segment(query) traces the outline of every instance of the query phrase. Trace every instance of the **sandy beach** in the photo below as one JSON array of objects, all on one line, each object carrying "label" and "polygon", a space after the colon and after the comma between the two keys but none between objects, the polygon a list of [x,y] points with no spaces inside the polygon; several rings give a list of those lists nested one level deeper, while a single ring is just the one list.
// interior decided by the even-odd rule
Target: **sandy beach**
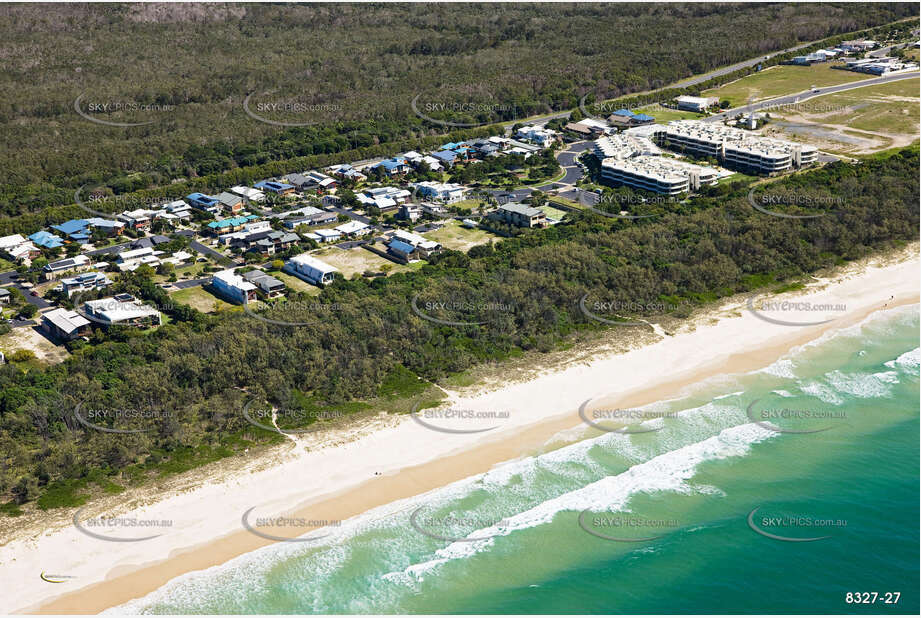
[{"label": "sandy beach", "polygon": [[[308,438],[294,437],[289,453],[273,466],[257,466],[225,479],[166,496],[152,504],[113,513],[126,520],[155,520],[168,523],[158,527],[127,529],[112,533],[127,538],[160,535],[145,541],[111,542],[84,534],[73,525],[62,525],[41,534],[22,535],[0,547],[0,576],[6,584],[0,603],[1,613],[95,613],[149,593],[181,574],[213,566],[277,541],[249,532],[243,525],[244,513],[253,527],[257,519],[281,515],[318,522],[344,520],[393,501],[417,495],[488,470],[496,464],[551,448],[560,433],[586,426],[577,413],[584,402],[622,408],[636,407],[677,396],[709,377],[758,370],[826,332],[856,324],[877,310],[919,302],[920,261],[915,243],[898,260],[879,258],[848,266],[829,278],[817,278],[803,290],[769,297],[776,306],[764,311],[748,298],[735,297],[712,312],[669,334],[654,326],[656,342],[622,354],[608,354],[471,396],[454,396],[446,407],[454,415],[416,414],[381,420],[350,440],[320,448]],[[259,528],[269,535],[293,537],[317,526]],[[83,522],[102,513],[91,506],[80,515]]]}]

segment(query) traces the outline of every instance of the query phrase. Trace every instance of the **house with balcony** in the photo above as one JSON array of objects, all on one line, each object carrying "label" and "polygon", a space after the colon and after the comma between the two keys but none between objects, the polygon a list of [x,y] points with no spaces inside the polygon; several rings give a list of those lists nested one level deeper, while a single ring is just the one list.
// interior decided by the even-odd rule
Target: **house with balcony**
[{"label": "house with balcony", "polygon": [[213,274],[211,284],[215,291],[234,302],[241,304],[246,304],[257,299],[256,286],[239,275],[235,273],[233,269],[228,269]]}]

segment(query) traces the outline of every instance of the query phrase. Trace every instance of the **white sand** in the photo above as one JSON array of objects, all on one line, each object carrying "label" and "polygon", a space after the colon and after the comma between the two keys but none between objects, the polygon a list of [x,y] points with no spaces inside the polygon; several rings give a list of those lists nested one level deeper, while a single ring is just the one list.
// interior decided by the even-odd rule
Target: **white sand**
[{"label": "white sand", "polygon": [[[348,443],[308,452],[299,447],[281,464],[166,498],[156,504],[120,515],[127,517],[172,520],[172,527],[123,531],[118,534],[133,536],[162,533],[159,539],[140,542],[107,542],[91,538],[68,526],[31,538],[17,539],[0,548],[0,577],[5,591],[0,596],[0,613],[21,611],[143,565],[166,560],[175,553],[241,530],[241,514],[256,505],[254,516],[280,514],[321,497],[337,494],[375,477],[375,472],[389,474],[496,440],[514,440],[523,428],[567,414],[573,427],[580,424],[574,411],[587,399],[646,389],[661,383],[688,380],[687,385],[700,380],[702,370],[735,361],[737,355],[751,354],[763,366],[773,361],[768,352],[762,360],[758,354],[783,344],[784,350],[883,307],[884,303],[917,302],[919,287],[919,260],[916,253],[909,261],[886,266],[870,266],[844,274],[833,283],[821,282],[822,290],[783,295],[800,301],[846,303],[846,312],[783,312],[770,315],[789,321],[814,321],[836,316],[836,322],[814,327],[781,326],[761,321],[737,302],[723,307],[716,314],[722,317],[698,325],[696,330],[662,338],[658,343],[623,354],[597,358],[588,364],[570,367],[453,404],[454,409],[510,412],[509,418],[481,421],[424,419],[432,424],[460,428],[500,427],[483,433],[451,434],[433,432],[406,417]],[[56,585],[39,579],[42,572],[75,577]]]}]

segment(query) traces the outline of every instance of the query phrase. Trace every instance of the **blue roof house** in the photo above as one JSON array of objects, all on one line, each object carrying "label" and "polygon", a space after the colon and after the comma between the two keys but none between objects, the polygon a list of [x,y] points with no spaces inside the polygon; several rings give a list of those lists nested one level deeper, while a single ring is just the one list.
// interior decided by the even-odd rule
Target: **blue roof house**
[{"label": "blue roof house", "polygon": [[43,230],[33,234],[28,237],[32,242],[40,247],[49,249],[54,248],[63,247],[64,241],[58,236]]},{"label": "blue roof house", "polygon": [[458,155],[452,150],[444,150],[436,152],[431,155],[442,163],[452,167]]},{"label": "blue roof house", "polygon": [[390,240],[388,247],[389,251],[400,257],[409,260],[415,251],[415,247],[413,245],[397,239]]},{"label": "blue roof house", "polygon": [[270,180],[266,180],[253,184],[254,188],[264,191],[272,192],[278,195],[286,195],[294,192],[295,188],[293,185]]},{"label": "blue roof house", "polygon": [[383,168],[386,173],[391,176],[405,173],[407,170],[407,163],[405,159],[397,158],[392,158],[380,162],[374,166],[374,169],[379,168]]},{"label": "blue roof house", "polygon": [[199,192],[195,192],[186,196],[186,200],[192,207],[212,213],[219,212],[221,208],[221,203],[217,198],[203,194]]}]

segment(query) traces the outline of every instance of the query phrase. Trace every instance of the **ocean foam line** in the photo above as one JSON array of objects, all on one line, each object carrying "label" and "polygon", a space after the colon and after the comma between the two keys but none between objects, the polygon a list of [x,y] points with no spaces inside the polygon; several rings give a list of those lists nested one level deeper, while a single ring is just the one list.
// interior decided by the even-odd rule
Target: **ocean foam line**
[{"label": "ocean foam line", "polygon": [[[469,534],[467,538],[491,537],[481,541],[467,542],[455,542],[436,552],[436,559],[412,565],[402,571],[388,573],[383,577],[396,582],[411,580],[421,581],[425,574],[447,562],[472,556],[493,545],[496,538],[507,536],[513,532],[550,523],[561,511],[580,512],[584,510],[617,512],[625,510],[631,497],[637,494],[667,491],[691,494],[695,489],[686,482],[695,475],[698,464],[708,461],[742,456],[748,453],[752,445],[779,434],[754,424],[746,424],[725,429],[716,436],[664,453],[645,462],[633,466],[621,474],[607,477],[576,490],[544,502],[533,508],[506,519],[499,525],[483,528]],[[706,487],[705,493],[716,493],[715,488]]]},{"label": "ocean foam line", "polygon": [[[700,439],[700,434],[710,435],[714,440],[713,432],[729,425],[746,422],[744,415],[736,406],[709,403],[681,411],[677,418],[669,419],[665,430],[654,434],[655,439],[638,444],[631,435],[611,432],[562,447],[549,452],[500,464],[486,472],[466,478],[422,494],[383,505],[343,521],[339,527],[311,531],[330,535],[316,543],[278,543],[249,552],[220,565],[180,575],[149,594],[105,612],[139,614],[152,605],[160,603],[194,607],[206,600],[214,590],[232,588],[234,573],[246,573],[245,584],[249,591],[237,590],[237,595],[257,594],[264,575],[278,563],[311,552],[316,559],[325,561],[332,557],[324,554],[338,545],[341,549],[351,538],[380,528],[405,527],[405,522],[394,521],[422,506],[439,508],[466,497],[478,490],[486,490],[493,494],[507,496],[534,489],[533,477],[540,468],[581,483],[604,472],[600,463],[589,455],[595,447],[617,455],[635,467],[676,449],[688,448],[688,440]],[[518,476],[524,481],[520,491],[510,492],[510,483]],[[335,559],[325,566],[329,569],[347,558],[340,552],[334,552]],[[658,418],[646,423],[663,424],[665,419]],[[652,404],[643,408],[655,407],[659,404]],[[582,470],[585,474],[573,474]]]}]

